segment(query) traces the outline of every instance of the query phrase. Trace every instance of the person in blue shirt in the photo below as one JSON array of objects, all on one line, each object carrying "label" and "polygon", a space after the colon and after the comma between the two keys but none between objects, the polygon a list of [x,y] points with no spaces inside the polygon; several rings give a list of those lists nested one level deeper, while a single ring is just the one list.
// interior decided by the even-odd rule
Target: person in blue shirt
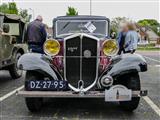
[{"label": "person in blue shirt", "polygon": [[125,51],[124,47],[126,35],[128,31],[128,27],[127,24],[123,24],[122,26],[121,24],[121,30],[118,34],[118,39],[117,37],[118,41],[119,49],[118,54],[119,56],[122,52],[125,53]]},{"label": "person in blue shirt", "polygon": [[136,28],[134,24],[132,23],[128,23],[127,27],[128,25],[128,30],[129,30],[126,35],[125,38],[124,49],[125,53],[132,53],[132,54],[136,51],[139,37],[137,31],[136,33]]}]

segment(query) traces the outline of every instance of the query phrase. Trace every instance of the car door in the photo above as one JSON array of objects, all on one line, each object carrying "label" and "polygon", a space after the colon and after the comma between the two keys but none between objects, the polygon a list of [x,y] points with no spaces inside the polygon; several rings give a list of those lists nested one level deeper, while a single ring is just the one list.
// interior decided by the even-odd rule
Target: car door
[{"label": "car door", "polygon": [[12,54],[12,50],[14,46],[13,45],[11,42],[12,38],[12,36],[8,34],[4,33],[3,35],[2,33],[1,42],[1,60],[3,61],[11,59]]},{"label": "car door", "polygon": [[0,32],[0,69],[2,66],[2,34]]}]

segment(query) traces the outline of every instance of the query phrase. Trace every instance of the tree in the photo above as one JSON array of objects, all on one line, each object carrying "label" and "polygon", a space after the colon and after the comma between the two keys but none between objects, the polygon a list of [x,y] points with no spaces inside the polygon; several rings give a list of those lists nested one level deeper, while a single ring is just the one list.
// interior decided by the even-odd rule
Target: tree
[{"label": "tree", "polygon": [[28,15],[28,10],[26,9],[20,9],[19,11],[15,2],[11,2],[7,4],[5,3],[4,2],[1,6],[0,4],[0,12],[8,14],[14,14],[19,15],[23,18],[25,18],[23,19],[27,22],[29,22],[32,16],[29,14]]},{"label": "tree", "polygon": [[15,2],[11,2],[7,4],[5,3],[4,2],[1,6],[0,4],[0,12],[10,14],[18,14],[18,9]]},{"label": "tree", "polygon": [[9,10],[9,14],[18,14],[18,10],[17,6],[15,2],[10,2],[9,4],[8,2]]},{"label": "tree", "polygon": [[139,20],[138,23],[138,25],[146,27],[146,26],[151,28],[156,34],[160,36],[160,30],[159,32],[160,27],[160,23],[158,23],[158,21],[154,19],[142,19],[144,20]]},{"label": "tree", "polygon": [[0,6],[0,12],[5,13],[9,13],[9,11],[8,4],[4,3],[1,5]]},{"label": "tree", "polygon": [[117,34],[118,33],[118,29],[119,29],[121,23],[123,23],[131,21],[129,18],[123,17],[115,17],[117,18],[113,18],[111,21],[111,33],[114,32]]},{"label": "tree", "polygon": [[77,10],[73,7],[68,7],[68,10],[66,14],[68,16],[74,16],[78,15],[78,14]]},{"label": "tree", "polygon": [[144,20],[139,20],[138,23],[140,26],[156,26],[160,25],[157,20],[153,19],[142,19]]},{"label": "tree", "polygon": [[33,15],[28,14],[28,10],[26,9],[20,9],[19,15],[27,22],[29,22],[32,16]]}]

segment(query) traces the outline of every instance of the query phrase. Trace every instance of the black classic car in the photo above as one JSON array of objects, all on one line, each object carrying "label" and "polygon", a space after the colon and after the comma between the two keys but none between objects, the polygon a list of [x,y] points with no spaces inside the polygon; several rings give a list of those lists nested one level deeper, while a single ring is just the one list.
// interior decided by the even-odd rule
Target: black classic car
[{"label": "black classic car", "polygon": [[147,65],[145,59],[141,55],[128,53],[128,54],[117,55],[118,49],[117,41],[113,39],[110,39],[110,22],[108,18],[101,16],[63,16],[53,19],[53,30],[54,31],[52,39],[47,39],[43,46],[45,54],[33,53],[29,53],[25,54],[19,59],[18,64],[19,69],[27,70],[25,82],[25,87],[23,91],[18,91],[18,95],[24,96],[25,98],[26,104],[29,110],[34,112],[40,110],[44,98],[79,98],[103,98],[107,102],[117,101],[123,109],[130,111],[136,109],[139,103],[140,97],[146,95],[148,91],[142,91],[140,85],[139,72],[143,72],[147,70]]}]

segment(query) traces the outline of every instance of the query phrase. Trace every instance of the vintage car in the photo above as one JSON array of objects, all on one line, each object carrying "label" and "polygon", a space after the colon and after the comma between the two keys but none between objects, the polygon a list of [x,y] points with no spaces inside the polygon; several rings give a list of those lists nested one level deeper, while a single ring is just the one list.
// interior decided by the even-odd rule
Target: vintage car
[{"label": "vintage car", "polygon": [[33,112],[40,110],[44,98],[63,98],[61,99],[70,98],[103,98],[107,102],[119,102],[120,106],[125,110],[132,111],[137,108],[141,96],[147,95],[147,90],[141,90],[140,80],[138,72],[143,72],[147,70],[147,65],[145,59],[141,55],[135,54],[127,54],[117,55],[118,47],[116,40],[110,39],[110,30],[110,24],[109,20],[105,17],[101,16],[62,16],[54,19],[53,22],[53,38],[47,40],[44,44],[44,50],[45,54],[33,53],[29,53],[25,54],[19,59],[18,64],[18,68],[22,69],[27,71],[26,76],[25,82],[25,86],[24,90],[18,91],[17,94],[21,96],[25,97],[26,104],[29,110]]},{"label": "vintage car", "polygon": [[0,48],[0,70],[9,70],[10,74],[11,75],[13,79],[19,78],[22,74],[22,70],[19,70],[17,67],[17,62],[21,55],[23,55],[27,50],[27,45],[24,43],[23,38],[23,31],[25,27],[25,23],[23,19],[20,16],[11,14],[6,14],[0,13]]}]

